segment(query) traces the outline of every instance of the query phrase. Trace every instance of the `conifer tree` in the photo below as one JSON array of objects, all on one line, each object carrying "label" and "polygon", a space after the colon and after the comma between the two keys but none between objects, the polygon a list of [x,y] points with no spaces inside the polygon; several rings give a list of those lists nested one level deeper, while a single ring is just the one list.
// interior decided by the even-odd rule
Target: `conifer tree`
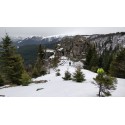
[{"label": "conifer tree", "polygon": [[92,50],[92,45],[90,45],[86,55],[85,68],[90,70],[90,64],[92,57],[92,53],[93,55]]},{"label": "conifer tree", "polygon": [[98,76],[97,74],[96,78],[93,79],[97,82],[94,82],[95,85],[98,86],[99,90],[98,96],[101,97],[107,96],[111,96],[110,90],[115,90],[116,88],[117,81],[116,78],[109,76],[105,74],[103,69],[102,68],[98,69],[97,73],[98,71]]},{"label": "conifer tree", "polygon": [[73,80],[77,82],[81,82],[85,81],[85,77],[83,73],[82,72],[80,67],[77,67],[77,68],[73,76]]},{"label": "conifer tree", "polygon": [[32,75],[33,77],[37,77],[43,75],[45,75],[47,71],[45,64],[45,60],[46,52],[45,47],[43,47],[40,43],[38,50],[37,58],[33,71]]},{"label": "conifer tree", "polygon": [[[5,38],[1,39],[3,40],[2,43],[0,50],[0,68],[1,74],[5,84],[10,84],[23,85],[24,81],[25,81],[25,85],[30,83],[30,78],[26,72],[23,65],[23,60],[19,54],[17,54],[15,47],[14,47],[10,38],[7,34],[6,34]],[[25,77],[27,77],[27,80],[25,80],[24,79],[24,75],[26,75]]]},{"label": "conifer tree", "polygon": [[0,73],[0,86],[3,86],[4,84],[3,78],[2,77]]},{"label": "conifer tree", "polygon": [[59,60],[58,56],[55,56],[52,60],[52,67],[55,68],[58,66]]},{"label": "conifer tree", "polygon": [[36,68],[36,64],[33,69],[32,76],[34,78],[38,77],[40,75],[38,69]]},{"label": "conifer tree", "polygon": [[72,78],[71,79],[71,74],[68,70],[65,72],[65,76],[62,78],[65,80],[71,80]]},{"label": "conifer tree", "polygon": [[103,67],[106,73],[109,73],[110,65],[112,61],[113,57],[113,52],[109,50],[105,49],[103,52],[103,53],[100,58],[102,58],[101,62],[102,60],[101,64],[102,63],[101,67]]},{"label": "conifer tree", "polygon": [[85,68],[89,70],[96,71],[98,66],[99,61],[99,57],[96,50],[95,45],[93,44],[91,45],[90,43],[90,46],[86,55]]},{"label": "conifer tree", "polygon": [[98,65],[99,61],[99,57],[95,48],[94,48],[92,53],[93,53],[92,57],[90,61],[90,65],[89,66],[90,70],[96,72],[97,70]]},{"label": "conifer tree", "polygon": [[61,74],[60,73],[60,69],[57,69],[56,74],[56,76],[60,76]]}]

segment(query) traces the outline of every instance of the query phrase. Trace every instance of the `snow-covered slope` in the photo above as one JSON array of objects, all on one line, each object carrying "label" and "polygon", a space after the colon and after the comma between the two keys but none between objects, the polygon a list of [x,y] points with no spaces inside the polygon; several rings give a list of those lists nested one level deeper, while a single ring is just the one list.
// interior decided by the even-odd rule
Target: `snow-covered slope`
[{"label": "snow-covered slope", "polygon": [[[65,81],[61,78],[63,77],[65,72],[67,69],[72,73],[74,73],[76,64],[73,63],[73,61],[71,66],[69,66],[69,61],[67,60],[62,60],[63,62],[65,61],[64,65],[61,65],[57,68],[60,69],[61,76],[58,76],[58,78],[55,74],[56,72],[52,69],[51,68],[50,74],[48,74],[44,76],[33,79],[34,81],[37,80],[45,80],[49,81],[47,83],[43,83],[37,84],[33,83],[28,86],[21,86],[8,88],[0,89],[0,95],[4,95],[8,97],[29,97],[96,97],[96,95],[98,92],[98,88],[93,84],[92,83],[93,79],[96,75],[96,73],[83,69],[81,70],[84,72],[86,81],[82,83],[78,83],[73,81]],[[115,91],[112,91],[112,96],[119,97],[124,97],[125,95],[125,79],[118,79],[118,83],[117,88]],[[44,88],[42,89],[36,92],[36,90],[40,88]],[[64,59],[66,59],[65,57]]]},{"label": "snow-covered slope", "polygon": [[64,36],[56,35],[58,36],[50,36],[46,37],[40,36],[31,36],[21,40],[18,40],[15,42],[16,46],[20,46],[31,45],[35,45],[44,44],[42,45],[48,44],[52,44],[56,43],[61,40]]}]

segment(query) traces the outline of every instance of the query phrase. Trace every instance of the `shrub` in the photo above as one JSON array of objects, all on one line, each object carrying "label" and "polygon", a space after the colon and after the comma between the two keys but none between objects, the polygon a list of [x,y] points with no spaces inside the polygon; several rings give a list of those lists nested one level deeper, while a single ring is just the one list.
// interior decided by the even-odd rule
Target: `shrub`
[{"label": "shrub", "polygon": [[60,69],[57,69],[56,76],[60,76],[61,74],[60,73]]},{"label": "shrub", "polygon": [[47,73],[47,69],[46,68],[42,68],[40,74],[41,75],[46,75]]},{"label": "shrub", "polygon": [[96,72],[98,68],[97,66],[92,66],[91,71]]},{"label": "shrub", "polygon": [[35,66],[32,73],[32,77],[36,78],[37,77],[39,76],[39,73],[36,67]]},{"label": "shrub", "polygon": [[59,76],[62,75],[58,72],[57,71],[56,76]]},{"label": "shrub", "polygon": [[31,81],[31,79],[29,75],[28,76],[27,72],[25,72],[22,74],[22,78],[21,81],[23,86],[27,86]]},{"label": "shrub", "polygon": [[71,80],[72,78],[71,77],[71,73],[68,71],[65,72],[65,77],[62,78],[65,80]]}]

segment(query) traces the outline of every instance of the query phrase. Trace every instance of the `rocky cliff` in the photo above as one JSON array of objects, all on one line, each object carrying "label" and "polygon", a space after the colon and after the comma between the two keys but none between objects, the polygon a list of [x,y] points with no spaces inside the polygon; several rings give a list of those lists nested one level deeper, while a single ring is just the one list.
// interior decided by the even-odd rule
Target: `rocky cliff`
[{"label": "rocky cliff", "polygon": [[125,47],[125,32],[121,32],[121,33],[104,34],[86,35],[88,36],[83,35],[69,36],[63,38],[60,42],[60,44],[58,44],[57,49],[58,54],[67,56],[68,57],[75,59],[81,59],[85,58],[85,55],[90,44],[91,44],[95,45],[97,52],[102,53],[105,49],[109,50],[120,49],[121,47]]}]

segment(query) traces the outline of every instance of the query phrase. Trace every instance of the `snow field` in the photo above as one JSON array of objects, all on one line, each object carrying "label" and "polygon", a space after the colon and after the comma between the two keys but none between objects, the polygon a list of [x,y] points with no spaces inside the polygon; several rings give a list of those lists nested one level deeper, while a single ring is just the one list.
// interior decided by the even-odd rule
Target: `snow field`
[{"label": "snow field", "polygon": [[[62,58],[65,59],[65,61],[64,65],[60,65],[57,69],[60,69],[60,72],[61,76],[56,76],[56,72],[52,69],[50,70],[50,74],[33,79],[34,81],[37,80],[46,80],[49,82],[45,83],[40,83],[38,84],[32,83],[28,86],[22,86],[12,87],[8,88],[0,89],[0,95],[4,95],[7,97],[97,97],[98,89],[92,82],[94,81],[93,78],[96,77],[96,73],[83,69],[82,70],[82,71],[85,75],[85,79],[87,80],[81,83],[78,83],[74,81],[70,80],[71,81],[65,81],[61,78],[64,77],[65,70],[68,70],[72,75],[75,71],[75,64],[69,60],[67,60],[64,57]],[[112,96],[117,97],[125,97],[125,79],[119,79],[118,77],[117,81],[118,79],[117,89],[113,91],[112,92]],[[39,88],[43,88],[41,90],[37,91],[35,91]],[[69,65],[69,61],[70,61],[72,65],[70,67]]]}]

